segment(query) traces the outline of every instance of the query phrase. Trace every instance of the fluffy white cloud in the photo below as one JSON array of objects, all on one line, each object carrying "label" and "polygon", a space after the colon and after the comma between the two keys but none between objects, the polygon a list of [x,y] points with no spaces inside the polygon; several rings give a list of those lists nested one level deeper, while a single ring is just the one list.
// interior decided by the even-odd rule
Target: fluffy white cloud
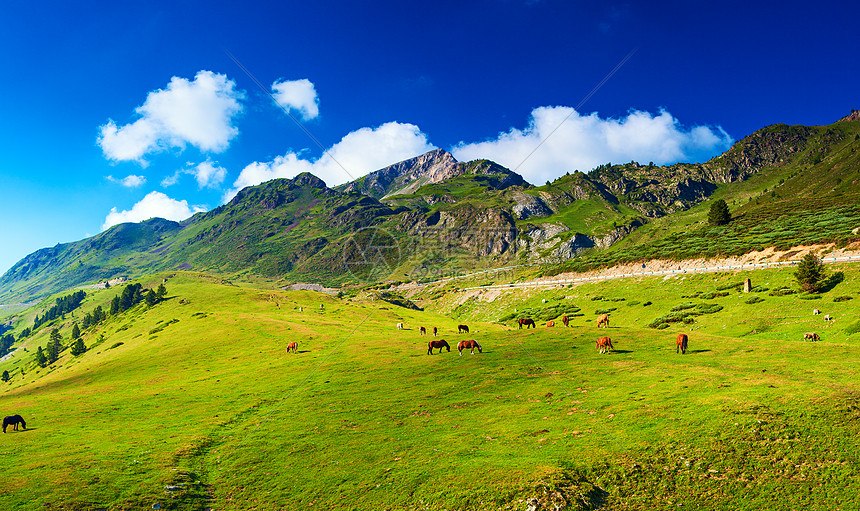
[{"label": "fluffy white cloud", "polygon": [[226,177],[227,171],[225,168],[221,167],[209,160],[207,160],[196,165],[187,162],[188,168],[178,170],[172,174],[162,179],[161,186],[166,188],[177,184],[182,174],[194,175],[200,189],[205,188],[210,188],[215,189],[219,187]]},{"label": "fluffy white cloud", "polygon": [[313,83],[306,79],[300,79],[300,80],[276,82],[272,85],[273,95],[278,104],[286,109],[297,111],[304,120],[309,120],[319,116],[318,101],[318,97]]},{"label": "fluffy white cloud", "polygon": [[236,90],[234,81],[227,79],[226,75],[203,70],[197,73],[193,81],[174,76],[166,88],[150,92],[143,105],[134,110],[141,117],[132,123],[119,126],[112,120],[100,127],[98,143],[107,158],[116,161],[136,160],[144,164],[143,155],[172,147],[183,149],[188,143],[203,151],[220,152],[227,148],[230,140],[238,134],[238,129],[232,125],[233,118],[243,109],[240,103],[245,93]]},{"label": "fluffy white cloud", "polygon": [[227,172],[225,168],[218,166],[207,160],[190,169],[190,173],[194,175],[197,181],[199,188],[217,188],[224,180]]},{"label": "fluffy white cloud", "polygon": [[493,160],[518,172],[530,182],[540,184],[573,170],[587,171],[607,162],[624,163],[633,161],[669,164],[681,161],[701,161],[728,149],[734,140],[720,127],[713,128],[702,126],[686,129],[668,112],[662,109],[657,115],[635,110],[622,119],[602,119],[595,113],[583,116],[570,107],[554,106],[533,109],[528,127],[523,130],[512,128],[508,132],[500,133],[495,139],[476,143],[461,142],[450,151],[461,161],[485,158]]},{"label": "fluffy white cloud", "polygon": [[179,201],[171,198],[161,192],[153,191],[146,196],[129,210],[117,211],[117,207],[111,208],[102,227],[103,231],[115,225],[126,222],[138,222],[156,217],[164,218],[169,220],[180,221],[188,218],[198,212],[206,211],[206,207],[196,206],[189,207],[186,200]]},{"label": "fluffy white cloud", "polygon": [[437,148],[428,142],[427,137],[417,126],[406,123],[390,122],[375,128],[362,128],[346,135],[320,158],[313,161],[301,157],[300,153],[290,152],[269,162],[254,162],[244,168],[234,183],[234,188],[225,194],[225,201],[229,200],[242,188],[258,184],[276,178],[291,178],[303,172],[310,172],[325,181],[328,186],[335,186],[362,176],[370,172],[400,161],[419,155]]},{"label": "fluffy white cloud", "polygon": [[107,178],[110,181],[121,185],[129,188],[133,188],[141,186],[146,183],[146,176],[132,175],[127,176],[121,179],[113,177],[112,175],[108,175]]}]

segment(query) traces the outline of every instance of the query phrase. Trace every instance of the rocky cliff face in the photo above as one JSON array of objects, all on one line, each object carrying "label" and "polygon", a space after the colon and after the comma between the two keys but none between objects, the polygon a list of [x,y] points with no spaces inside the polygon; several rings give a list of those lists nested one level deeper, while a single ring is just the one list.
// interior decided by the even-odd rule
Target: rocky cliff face
[{"label": "rocky cliff face", "polygon": [[479,160],[471,162],[458,162],[449,152],[439,149],[409,159],[370,173],[366,176],[337,188],[345,192],[359,192],[374,198],[379,199],[396,195],[412,194],[424,185],[443,182],[460,176],[469,174],[489,177],[485,184],[496,189],[502,189],[515,185],[521,185],[525,183],[521,176],[489,160]]}]

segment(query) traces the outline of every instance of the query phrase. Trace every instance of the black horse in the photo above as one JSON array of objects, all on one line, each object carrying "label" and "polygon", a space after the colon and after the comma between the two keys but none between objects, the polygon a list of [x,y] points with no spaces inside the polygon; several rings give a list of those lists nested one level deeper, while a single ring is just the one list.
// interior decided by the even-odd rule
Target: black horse
[{"label": "black horse", "polygon": [[7,426],[13,426],[13,430],[17,432],[19,423],[26,430],[26,424],[23,418],[19,415],[13,415],[11,416],[6,416],[3,420],[3,426],[2,424],[3,433],[6,433]]}]

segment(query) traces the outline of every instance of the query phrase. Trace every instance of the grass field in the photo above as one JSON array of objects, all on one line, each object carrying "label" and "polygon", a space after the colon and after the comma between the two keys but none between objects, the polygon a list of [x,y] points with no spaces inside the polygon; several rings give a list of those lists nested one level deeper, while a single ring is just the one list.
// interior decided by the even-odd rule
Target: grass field
[{"label": "grass field", "polygon": [[[37,345],[46,345],[48,329],[43,329],[24,345],[29,351],[1,364],[13,377],[0,387],[0,412],[25,416],[29,429],[0,435],[3,482],[0,503],[4,508],[41,509],[253,509],[525,510],[529,499],[538,499],[543,510],[560,503],[571,509],[855,509],[860,507],[860,462],[855,442],[860,429],[860,388],[856,300],[860,293],[860,272],[849,265],[827,269],[844,271],[844,280],[816,299],[770,293],[792,284],[789,270],[625,280],[485,298],[451,293],[419,302],[426,311],[413,311],[380,301],[342,300],[311,292],[286,292],[240,287],[201,274],[181,273],[168,281],[168,299],[148,310],[143,304],[85,333],[89,351],[76,359],[66,351],[55,366],[39,370],[31,362]],[[515,329],[497,320],[516,309],[539,311],[557,305],[581,309],[568,328]],[[661,329],[646,326],[687,303],[722,304],[721,310]],[[114,288],[90,294],[81,309],[59,326],[67,344],[72,321],[122,291]],[[437,326],[454,351],[428,356],[421,326]],[[758,287],[758,304],[732,287],[724,297],[709,295],[747,277]],[[469,337],[481,341],[483,354],[457,356],[455,341]],[[617,351],[598,356],[593,341],[600,334],[611,335]],[[678,331],[690,334],[690,352],[676,355],[673,341]],[[610,329],[595,327],[596,311],[610,309]],[[837,318],[830,324],[811,314],[813,306]],[[822,342],[803,342],[805,331],[819,332]],[[298,340],[299,354],[285,354],[286,342]],[[469,323],[471,335],[456,334],[457,323]],[[160,275],[142,283],[147,286],[160,284]]]}]

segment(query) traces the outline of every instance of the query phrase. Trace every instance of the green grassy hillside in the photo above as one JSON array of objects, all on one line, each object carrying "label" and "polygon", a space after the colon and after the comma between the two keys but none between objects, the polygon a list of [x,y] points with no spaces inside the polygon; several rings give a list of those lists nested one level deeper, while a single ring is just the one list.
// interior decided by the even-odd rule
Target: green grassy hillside
[{"label": "green grassy hillside", "polygon": [[[460,293],[417,301],[426,311],[410,310],[381,301],[344,301],[311,292],[283,292],[241,287],[203,274],[181,273],[168,281],[168,299],[150,308],[140,305],[85,333],[89,351],[76,359],[66,351],[56,365],[38,370],[31,362],[36,346],[47,343],[48,328],[38,331],[11,360],[0,363],[13,377],[0,387],[2,414],[21,413],[30,428],[0,436],[4,473],[0,505],[24,509],[206,509],[330,509],[525,510],[527,498],[575,509],[675,509],[679,506],[715,509],[849,509],[860,506],[855,439],[860,430],[858,331],[853,302],[860,294],[859,269],[845,265],[843,280],[815,300],[772,292],[791,284],[789,270],[617,281],[523,294],[505,293],[490,301]],[[557,306],[580,310],[569,328],[516,329],[495,320],[527,308],[538,312]],[[452,346],[458,339],[475,338],[483,344],[483,354],[426,354],[426,338],[417,333],[420,326],[437,326]],[[718,303],[723,309],[662,329],[646,325],[688,303]],[[91,293],[81,308],[55,324],[68,344],[72,322],[122,291],[119,287]],[[730,287],[747,275],[752,277],[760,303]],[[598,335],[611,335],[617,352],[598,356],[593,343]],[[690,334],[690,353],[675,354],[674,337],[682,331]],[[593,321],[599,309],[611,310],[610,329],[597,329]],[[837,318],[831,323],[810,314],[813,306]],[[822,342],[803,342],[804,331],[818,331]],[[286,342],[298,341],[299,354],[286,354]],[[469,323],[471,335],[456,334],[457,323]],[[162,275],[141,282],[149,288],[161,282]]]}]

